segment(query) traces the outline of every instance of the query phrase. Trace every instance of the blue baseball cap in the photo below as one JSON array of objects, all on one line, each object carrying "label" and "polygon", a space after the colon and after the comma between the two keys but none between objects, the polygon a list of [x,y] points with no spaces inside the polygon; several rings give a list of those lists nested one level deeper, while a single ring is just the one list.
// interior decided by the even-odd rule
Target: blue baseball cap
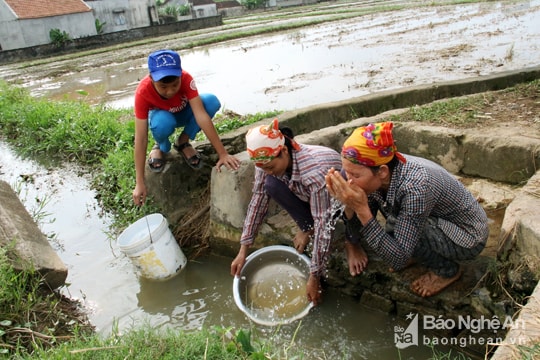
[{"label": "blue baseball cap", "polygon": [[159,50],[150,54],[148,58],[148,68],[151,76],[154,81],[158,81],[167,76],[173,76],[180,77],[182,73],[180,57],[178,53],[174,51],[170,50]]}]

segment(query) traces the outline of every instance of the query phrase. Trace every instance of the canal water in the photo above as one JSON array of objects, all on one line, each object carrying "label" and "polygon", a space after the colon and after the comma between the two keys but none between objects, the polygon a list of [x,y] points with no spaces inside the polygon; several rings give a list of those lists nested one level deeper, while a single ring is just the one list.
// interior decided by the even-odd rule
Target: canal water
[{"label": "canal water", "polygon": [[394,344],[394,326],[403,326],[407,321],[362,306],[351,298],[330,290],[324,294],[324,302],[301,320],[278,328],[258,325],[250,321],[235,305],[232,290],[233,278],[229,275],[231,259],[212,255],[190,261],[177,276],[167,281],[153,281],[137,277],[133,264],[119,249],[110,231],[108,218],[102,215],[86,176],[76,169],[62,167],[19,157],[9,146],[0,142],[0,179],[9,183],[18,194],[28,211],[38,219],[41,230],[49,237],[52,245],[68,268],[67,286],[61,290],[71,298],[79,299],[86,309],[90,320],[105,337],[117,326],[121,332],[137,326],[151,326],[155,328],[170,328],[187,331],[216,326],[235,330],[250,329],[263,339],[288,346],[294,338],[295,348],[299,347],[311,359],[425,359],[431,357],[432,351],[428,346],[420,344],[399,351]]}]

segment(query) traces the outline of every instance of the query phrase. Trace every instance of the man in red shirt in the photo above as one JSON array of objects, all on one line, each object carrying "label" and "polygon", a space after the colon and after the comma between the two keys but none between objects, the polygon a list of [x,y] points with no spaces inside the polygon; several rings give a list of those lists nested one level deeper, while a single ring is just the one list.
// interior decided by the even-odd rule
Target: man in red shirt
[{"label": "man in red shirt", "polygon": [[[189,166],[195,169],[202,167],[202,160],[199,153],[193,148],[189,142],[202,129],[219,156],[216,166],[219,172],[221,166],[225,164],[229,169],[236,170],[240,164],[238,159],[228,153],[222,143],[212,122],[212,118],[222,105],[214,94],[199,94],[193,77],[182,68],[179,54],[171,50],[159,50],[149,55],[148,60],[149,74],[142,79],[136,90],[134,111],[136,119],[135,124],[135,136],[134,153],[136,176],[136,184],[133,194],[133,199],[136,204],[141,205],[145,202],[147,193],[144,178],[144,171],[149,128],[156,143],[149,156],[148,165],[153,172],[161,172],[164,167],[164,153],[168,153],[172,146],[182,155]],[[184,129],[172,145],[169,138],[179,126]]]}]

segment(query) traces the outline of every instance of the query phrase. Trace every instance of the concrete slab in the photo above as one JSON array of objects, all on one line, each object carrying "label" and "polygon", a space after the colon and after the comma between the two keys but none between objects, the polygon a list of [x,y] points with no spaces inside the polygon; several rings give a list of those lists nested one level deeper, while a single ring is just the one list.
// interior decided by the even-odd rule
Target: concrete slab
[{"label": "concrete slab", "polygon": [[9,184],[4,181],[0,181],[0,245],[11,253],[10,259],[13,259],[13,266],[18,270],[32,269],[40,273],[44,278],[45,283],[51,288],[55,289],[65,284],[68,272],[67,268],[60,258],[53,249],[47,239],[21,202],[18,197]]}]

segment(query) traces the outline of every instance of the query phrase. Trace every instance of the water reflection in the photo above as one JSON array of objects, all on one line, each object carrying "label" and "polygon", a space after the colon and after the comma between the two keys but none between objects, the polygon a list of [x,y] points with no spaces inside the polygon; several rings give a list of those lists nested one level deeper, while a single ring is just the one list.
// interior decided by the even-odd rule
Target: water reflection
[{"label": "water reflection", "polygon": [[[398,320],[381,312],[368,309],[349,297],[344,296],[333,290],[326,291],[323,304],[315,308],[300,321],[278,327],[261,326],[250,321],[236,306],[232,297],[232,279],[228,272],[231,259],[214,256],[208,256],[188,263],[185,269],[176,277],[165,282],[139,279],[140,288],[137,294],[137,306],[142,310],[141,317],[155,327],[165,326],[190,330],[214,326],[231,327],[235,329],[250,329],[264,339],[272,341],[285,346],[294,340],[295,344],[305,350],[309,358],[348,359],[387,359],[398,358],[398,350],[395,346],[393,328]],[[401,350],[402,358],[426,359],[432,352],[426,346]],[[130,323],[135,315],[130,313],[121,323]]]},{"label": "water reflection", "polygon": [[[200,92],[214,92],[220,99],[224,108],[241,113],[252,113],[276,109],[288,110],[360,96],[380,91],[436,82],[454,80],[535,66],[540,55],[540,30],[538,19],[540,1],[534,0],[519,5],[502,2],[497,2],[412,9],[374,14],[364,17],[331,22],[305,28],[269,35],[257,36],[181,51],[183,67],[195,76]],[[82,99],[93,104],[106,103],[114,107],[132,107],[134,90],[139,80],[147,73],[145,56],[135,60],[114,63],[101,67],[93,65],[93,55],[100,59],[107,54],[88,55],[82,67],[79,58],[75,66],[83,71],[60,75],[58,78],[37,80],[27,73],[16,74],[7,67],[0,68],[0,75],[28,87],[34,95],[57,99]],[[167,39],[167,47],[177,48],[184,39]],[[81,95],[77,90],[83,90],[89,95]]]},{"label": "water reflection", "polygon": [[[69,270],[67,281],[70,285],[64,290],[68,296],[80,299],[88,309],[90,320],[102,334],[109,335],[116,323],[121,331],[133,326],[170,327],[177,329],[189,330],[215,326],[228,327],[235,329],[252,329],[261,336],[281,344],[289,344],[294,339],[295,343],[313,358],[334,359],[425,359],[431,356],[431,351],[426,345],[412,346],[399,352],[394,343],[394,327],[404,320],[362,306],[354,299],[343,295],[331,289],[325,291],[323,303],[309,312],[302,320],[276,328],[255,325],[236,307],[232,292],[233,278],[229,275],[231,259],[215,256],[204,257],[189,262],[177,276],[167,281],[155,281],[138,278],[133,264],[120,251],[116,243],[107,237],[108,219],[101,216],[92,191],[88,190],[89,182],[74,169],[55,166],[48,168],[34,161],[18,157],[9,147],[0,141],[0,178],[20,190],[23,202],[28,210],[34,208],[37,201],[48,195],[49,199],[43,210],[48,214],[43,220],[42,229],[45,234],[56,234],[54,247]],[[19,179],[22,174],[31,175],[33,181],[20,183]],[[497,211],[490,216],[501,216],[501,212]],[[496,218],[492,225],[501,220]]]}]

